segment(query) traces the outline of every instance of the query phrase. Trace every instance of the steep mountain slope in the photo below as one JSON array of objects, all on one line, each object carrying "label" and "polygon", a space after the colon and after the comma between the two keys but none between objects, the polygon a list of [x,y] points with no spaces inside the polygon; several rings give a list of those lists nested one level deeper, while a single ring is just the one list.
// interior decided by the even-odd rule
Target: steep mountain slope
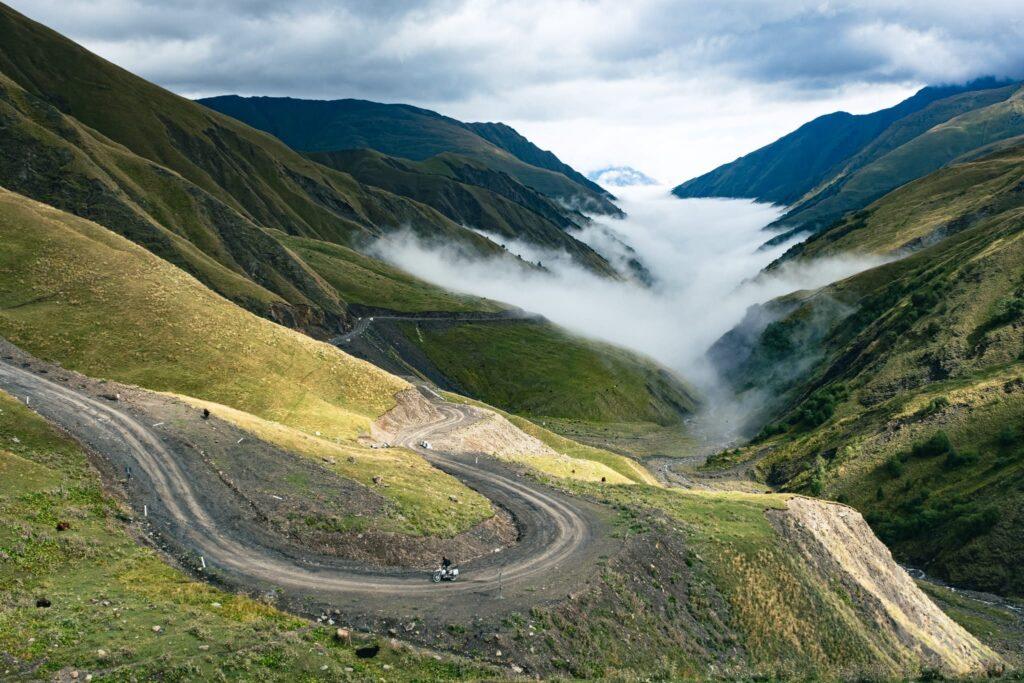
[{"label": "steep mountain slope", "polygon": [[337,328],[345,317],[345,304],[302,263],[261,230],[258,225],[217,198],[164,167],[141,158],[29,94],[0,74],[0,115],[3,121],[3,153],[0,157],[0,181],[9,188],[105,224],[170,261],[188,270],[209,286],[259,314],[294,326]]},{"label": "steep mountain slope", "polygon": [[[139,79],[7,8],[0,8],[0,185],[100,223],[180,267],[217,292],[259,315],[326,339],[350,327],[349,303],[405,311],[497,311],[503,306],[440,290],[356,251],[392,231],[409,229],[425,239],[470,253],[511,258],[501,247],[422,203],[367,184],[301,156],[276,139]],[[474,161],[445,154],[425,162],[400,162],[418,168],[440,187],[467,189],[448,205],[442,190],[436,203],[454,216],[477,209],[505,234],[516,226],[552,246],[562,245],[599,272],[616,276],[601,256],[566,235],[576,216],[506,175]],[[423,181],[397,173],[386,178],[397,189],[421,187]],[[512,378],[519,370],[520,360],[508,356],[496,371]],[[570,386],[555,391],[568,404]]]},{"label": "steep mountain slope", "polygon": [[479,122],[465,124],[483,138],[512,154],[525,163],[560,173],[568,177],[573,181],[599,195],[611,199],[615,199],[609,192],[563,162],[551,152],[539,148],[511,127],[503,123]]},{"label": "steep mountain slope", "polygon": [[894,107],[866,115],[854,116],[841,112],[818,118],[774,143],[700,177],[687,181],[672,191],[680,197],[715,196],[748,197],[790,206],[790,210],[773,225],[787,230],[773,241],[787,239],[795,233],[825,229],[847,212],[861,208],[904,183],[919,178],[947,164],[993,151],[991,146],[1024,133],[1024,119],[1019,115],[1021,85],[993,79],[983,79],[960,86],[929,87]]},{"label": "steep mountain slope", "polygon": [[1004,84],[988,79],[960,86],[928,87],[893,107],[865,115],[852,115],[845,112],[837,112],[817,118],[767,146],[676,187],[673,191],[679,197],[739,197],[786,205],[794,204],[807,193],[839,172],[853,158],[859,154],[894,123],[923,109],[935,102],[968,91],[992,89]]},{"label": "steep mountain slope", "polygon": [[296,310],[278,319],[336,328],[344,314],[343,303],[291,255],[260,232],[265,227],[340,243],[357,244],[401,226],[484,253],[500,253],[494,245],[421,204],[358,183],[349,176],[311,162],[274,139],[131,75],[6,7],[0,6],[0,85],[3,89],[4,143],[0,183],[101,222],[162,254],[238,301],[264,314],[284,300]]},{"label": "steep mountain slope", "polygon": [[[826,227],[848,211],[861,208],[893,189],[965,157],[977,156],[992,145],[1024,135],[1024,87],[1016,85],[986,92],[979,98],[973,93],[939,102],[894,126],[853,159],[843,171],[823,188],[806,196],[779,220],[777,224],[798,226],[802,229],[815,231]],[[998,101],[986,105],[992,98]]]},{"label": "steep mountain slope", "polygon": [[[320,101],[262,97],[245,98],[231,95],[199,100],[202,104],[275,135],[294,149],[306,152],[324,152],[363,148],[373,149],[386,154],[418,161],[446,152],[452,152],[476,159],[492,169],[505,172],[520,182],[548,196],[594,212],[619,215],[620,211],[609,200],[607,193],[586,181],[582,183],[566,174],[553,155],[547,156],[506,127],[499,129],[484,127],[482,131],[500,141],[501,146],[482,136],[474,127],[425,109],[399,104],[383,104],[359,100]],[[516,153],[547,165],[541,166],[522,160]]]},{"label": "steep mountain slope", "polygon": [[314,152],[306,155],[319,163],[348,173],[364,184],[410,198],[432,207],[455,222],[509,240],[521,240],[557,252],[563,251],[572,256],[577,263],[608,277],[617,278],[618,274],[605,258],[568,233],[587,221],[582,215],[572,216],[545,196],[519,183],[503,172],[491,170],[481,163],[468,158],[446,153],[418,162],[392,157],[367,149],[331,152]]},{"label": "steep mountain slope", "polygon": [[[337,466],[318,475],[358,498],[381,498],[368,490],[375,475],[405,472],[404,476],[393,476],[383,499],[391,504],[370,506],[363,516],[383,529],[424,532],[462,531],[491,514],[488,503],[410,453],[382,454],[357,446],[359,438],[368,434],[374,421],[396,405],[396,394],[409,388],[409,384],[335,348],[252,315],[216,295],[186,273],[98,225],[0,189],[0,236],[6,248],[0,254],[0,335],[37,356],[96,377],[137,384],[151,390],[184,395],[245,412],[340,449]],[[467,501],[468,517],[438,508],[449,493]],[[325,504],[322,510],[309,512],[312,523],[326,523],[339,508]],[[395,516],[416,520],[415,527],[393,523]],[[306,480],[308,472],[292,472]],[[282,482],[278,492],[290,492]],[[348,520],[341,528],[360,521]]]},{"label": "steep mountain slope", "polygon": [[798,293],[751,312],[744,324],[722,339],[713,351],[723,371],[740,391],[762,396],[765,421],[773,422],[750,448],[718,457],[718,465],[750,460],[771,484],[841,498],[858,507],[899,557],[958,584],[1019,596],[1024,593],[1017,560],[1024,551],[1024,426],[1022,292],[1024,262],[1024,147],[1019,145],[986,157],[949,167],[904,186],[795,249],[789,258],[799,260],[855,252],[903,257],[815,292]]}]

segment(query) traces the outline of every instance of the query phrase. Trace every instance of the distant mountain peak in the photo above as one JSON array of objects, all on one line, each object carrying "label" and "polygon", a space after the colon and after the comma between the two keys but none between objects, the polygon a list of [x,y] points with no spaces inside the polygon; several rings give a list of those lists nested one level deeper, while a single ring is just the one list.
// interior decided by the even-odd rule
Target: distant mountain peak
[{"label": "distant mountain peak", "polygon": [[622,187],[646,185],[657,185],[657,181],[638,170],[628,166],[609,166],[589,172],[586,177],[604,187]]}]

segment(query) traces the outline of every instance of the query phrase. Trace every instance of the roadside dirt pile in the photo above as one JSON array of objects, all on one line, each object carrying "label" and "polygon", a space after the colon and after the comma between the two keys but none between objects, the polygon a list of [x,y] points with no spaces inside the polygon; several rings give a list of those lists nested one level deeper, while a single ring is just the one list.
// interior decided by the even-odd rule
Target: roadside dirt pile
[{"label": "roadside dirt pile", "polygon": [[885,647],[893,656],[906,662],[920,661],[923,668],[955,676],[977,675],[1001,670],[1004,664],[998,656],[945,614],[925,596],[908,574],[894,561],[890,552],[874,534],[859,512],[847,506],[794,496],[788,503],[787,509],[769,511],[768,515],[780,534],[823,580],[839,583],[852,598],[852,607],[865,621],[876,625],[880,643],[899,643],[905,650],[893,652],[891,647]]},{"label": "roadside dirt pile", "polygon": [[445,416],[429,401],[424,398],[416,388],[410,388],[395,394],[396,406],[375,420],[371,427],[371,436],[378,441],[392,442],[396,441],[400,433],[414,427],[439,421]]},{"label": "roadside dirt pile", "polygon": [[[456,422],[451,422],[442,433],[431,436],[430,443],[435,450],[457,453],[484,453],[500,457],[520,455],[534,455],[560,457],[558,453],[536,438],[525,433],[499,414],[482,408],[459,405],[459,411],[467,417]],[[382,441],[393,442],[422,426],[445,420],[445,413],[416,389],[408,389],[396,395],[397,405],[374,422],[372,432],[373,438]]]},{"label": "roadside dirt pile", "polygon": [[535,455],[560,457],[558,453],[539,440],[525,433],[499,414],[473,407],[472,412],[476,414],[476,420],[457,425],[444,437],[436,441],[435,447],[441,450],[472,453],[479,452],[486,453],[500,457],[520,455]]}]

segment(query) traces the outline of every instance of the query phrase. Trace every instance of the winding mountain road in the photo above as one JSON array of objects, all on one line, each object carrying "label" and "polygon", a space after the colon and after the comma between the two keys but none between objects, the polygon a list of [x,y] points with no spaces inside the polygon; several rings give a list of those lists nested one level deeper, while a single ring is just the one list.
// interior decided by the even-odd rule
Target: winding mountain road
[{"label": "winding mountain road", "polygon": [[142,492],[129,497],[136,509],[140,500],[149,499],[149,515],[159,534],[172,537],[180,556],[194,554],[192,567],[201,560],[221,580],[249,589],[259,588],[283,594],[306,611],[339,608],[378,619],[403,618],[411,614],[441,618],[503,612],[557,596],[562,597],[579,583],[581,573],[591,571],[599,554],[610,550],[607,534],[602,533],[606,515],[599,507],[540,485],[490,458],[444,454],[419,448],[418,443],[436,437],[474,417],[462,406],[433,398],[442,417],[399,436],[399,444],[415,449],[435,466],[451,474],[511,513],[521,534],[518,543],[463,566],[463,576],[457,583],[432,585],[426,572],[358,567],[344,560],[261,541],[267,534],[253,532],[237,512],[230,512],[231,489],[217,490],[215,477],[198,476],[177,442],[131,414],[117,402],[94,397],[73,387],[74,382],[58,382],[9,360],[0,360],[0,388],[26,402],[31,408],[112,463],[114,471],[132,467],[134,487]]},{"label": "winding mountain road", "polygon": [[424,322],[454,322],[458,323],[503,322],[521,320],[538,320],[542,318],[536,314],[512,310],[500,313],[484,314],[459,313],[411,314],[384,313],[358,318],[352,329],[344,334],[330,338],[329,343],[337,346],[346,344],[363,335],[371,326],[374,322],[385,321]]}]

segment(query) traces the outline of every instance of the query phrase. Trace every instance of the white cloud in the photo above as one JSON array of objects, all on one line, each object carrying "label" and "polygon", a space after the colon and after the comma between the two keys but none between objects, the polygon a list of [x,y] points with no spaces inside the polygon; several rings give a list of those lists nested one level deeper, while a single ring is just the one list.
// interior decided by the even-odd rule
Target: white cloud
[{"label": "white cloud", "polygon": [[326,98],[355,97],[428,106],[464,119],[509,121],[582,169],[625,163],[672,183],[731,159],[790,130],[812,116],[843,108],[860,112],[892,104],[926,82],[959,81],[978,75],[1020,76],[1024,62],[1024,16],[1018,0],[904,0],[724,0],[712,4],[699,0],[419,0],[273,2],[269,0],[12,0],[13,6],[67,34],[121,65],[178,92],[192,96],[230,93]]}]

